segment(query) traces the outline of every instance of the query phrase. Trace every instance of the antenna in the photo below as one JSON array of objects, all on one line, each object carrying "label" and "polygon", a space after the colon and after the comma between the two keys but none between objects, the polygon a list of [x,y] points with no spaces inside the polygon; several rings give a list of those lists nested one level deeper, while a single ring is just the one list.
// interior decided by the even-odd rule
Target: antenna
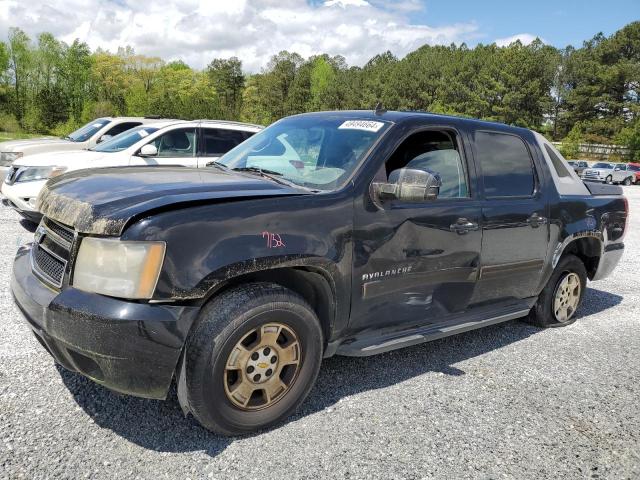
[{"label": "antenna", "polygon": [[387,112],[387,111],[384,107],[381,101],[378,101],[375,107],[374,112],[377,115],[381,115]]}]

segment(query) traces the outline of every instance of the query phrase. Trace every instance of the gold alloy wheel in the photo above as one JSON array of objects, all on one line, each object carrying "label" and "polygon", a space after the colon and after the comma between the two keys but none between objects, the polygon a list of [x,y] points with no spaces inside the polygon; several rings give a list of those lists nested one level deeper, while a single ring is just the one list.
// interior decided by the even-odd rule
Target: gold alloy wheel
[{"label": "gold alloy wheel", "polygon": [[266,408],[274,404],[286,394],[296,380],[301,364],[301,345],[294,331],[289,327],[279,323],[268,323],[254,329],[247,333],[235,346],[229,355],[225,366],[224,381],[225,392],[229,400],[237,407],[244,410],[258,410]]},{"label": "gold alloy wheel", "polygon": [[581,284],[579,276],[574,273],[569,273],[561,280],[556,289],[554,304],[554,315],[559,322],[567,322],[575,313],[580,299],[581,291]]}]

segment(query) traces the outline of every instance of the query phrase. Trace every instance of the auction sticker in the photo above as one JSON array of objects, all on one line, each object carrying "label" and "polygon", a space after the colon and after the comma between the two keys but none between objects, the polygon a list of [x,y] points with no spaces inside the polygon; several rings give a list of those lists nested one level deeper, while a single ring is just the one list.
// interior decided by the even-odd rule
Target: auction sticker
[{"label": "auction sticker", "polygon": [[368,131],[373,132],[377,132],[384,126],[383,122],[372,121],[360,120],[347,120],[337,128],[342,129],[352,129]]}]

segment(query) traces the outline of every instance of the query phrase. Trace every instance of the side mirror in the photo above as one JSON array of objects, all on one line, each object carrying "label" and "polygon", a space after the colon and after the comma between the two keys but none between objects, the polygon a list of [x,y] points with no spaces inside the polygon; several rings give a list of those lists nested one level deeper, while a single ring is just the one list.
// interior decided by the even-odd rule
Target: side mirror
[{"label": "side mirror", "polygon": [[138,154],[138,156],[143,157],[154,157],[158,155],[158,151],[156,146],[152,144],[145,144],[140,150]]},{"label": "side mirror", "polygon": [[435,174],[421,170],[404,168],[392,171],[389,175],[388,183],[376,183],[372,184],[374,193],[380,201],[396,199],[407,202],[422,202],[435,200],[439,194],[439,190],[442,184],[440,177]]},{"label": "side mirror", "polygon": [[102,135],[98,140],[97,143],[101,143],[105,141],[109,140],[114,137],[111,136],[113,135],[104,134],[106,135]]}]

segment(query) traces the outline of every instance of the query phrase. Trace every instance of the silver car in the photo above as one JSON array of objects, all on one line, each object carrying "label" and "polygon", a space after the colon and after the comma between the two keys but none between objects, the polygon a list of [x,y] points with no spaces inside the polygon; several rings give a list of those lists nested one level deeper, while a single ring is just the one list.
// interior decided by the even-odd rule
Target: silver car
[{"label": "silver car", "polygon": [[632,183],[634,176],[633,172],[627,171],[626,164],[616,164],[605,162],[599,162],[583,171],[582,176],[584,180],[600,182],[611,184],[616,183],[624,183],[626,186]]}]

